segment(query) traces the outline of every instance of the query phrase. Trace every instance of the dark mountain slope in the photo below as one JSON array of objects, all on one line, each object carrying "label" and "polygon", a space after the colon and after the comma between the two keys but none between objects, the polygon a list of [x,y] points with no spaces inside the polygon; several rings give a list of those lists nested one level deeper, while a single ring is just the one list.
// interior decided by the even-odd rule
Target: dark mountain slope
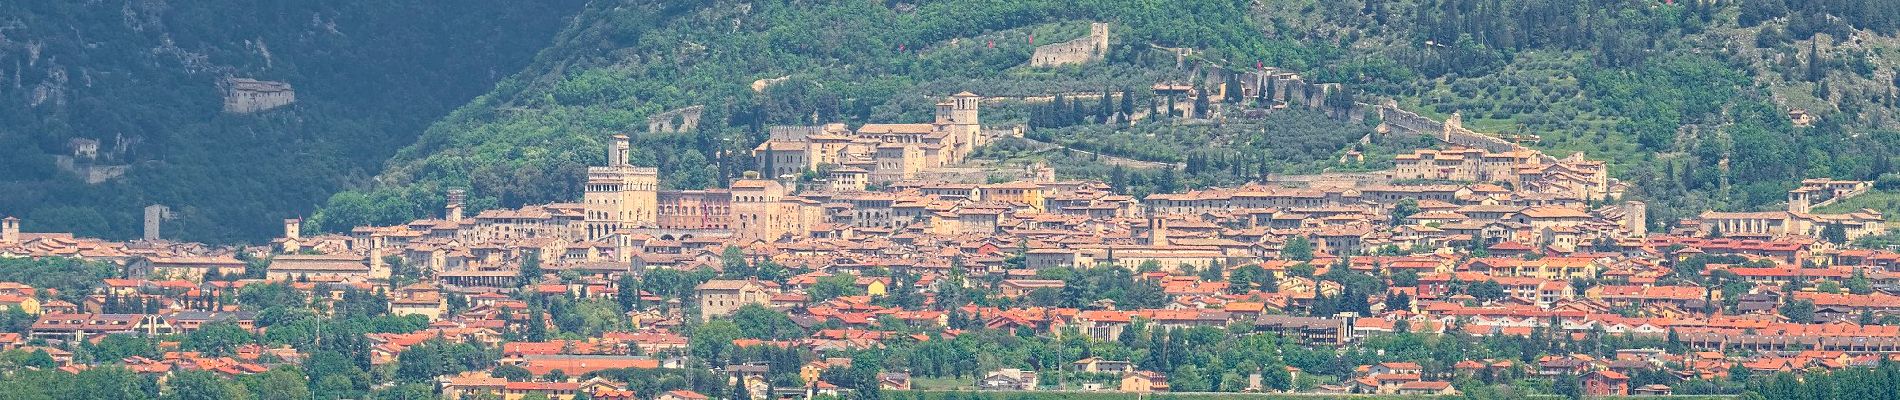
[{"label": "dark mountain slope", "polygon": [[[0,213],[24,217],[27,230],[72,231],[85,235],[125,238],[139,235],[141,208],[153,203],[171,206],[176,218],[164,226],[166,238],[222,242],[262,240],[273,235],[279,219],[307,214],[333,192],[371,177],[394,150],[409,143],[432,121],[492,87],[492,83],[524,66],[581,5],[583,0],[515,1],[394,0],[369,2],[318,0],[227,1],[92,0],[0,2],[0,194]],[[286,82],[294,88],[297,102],[288,106],[248,115],[223,113],[220,83],[232,77]],[[74,156],[74,139],[98,141],[97,166],[129,166],[122,177],[91,185],[58,166],[57,156]]]}]

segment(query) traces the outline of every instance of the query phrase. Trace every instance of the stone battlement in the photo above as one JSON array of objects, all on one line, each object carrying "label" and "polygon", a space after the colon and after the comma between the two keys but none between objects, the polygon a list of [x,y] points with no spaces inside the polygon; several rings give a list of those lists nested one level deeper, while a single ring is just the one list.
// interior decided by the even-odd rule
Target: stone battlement
[{"label": "stone battlement", "polygon": [[1030,63],[1031,67],[1050,67],[1086,63],[1103,58],[1107,54],[1109,38],[1108,23],[1091,23],[1090,33],[1088,36],[1064,42],[1040,46],[1034,50]]}]

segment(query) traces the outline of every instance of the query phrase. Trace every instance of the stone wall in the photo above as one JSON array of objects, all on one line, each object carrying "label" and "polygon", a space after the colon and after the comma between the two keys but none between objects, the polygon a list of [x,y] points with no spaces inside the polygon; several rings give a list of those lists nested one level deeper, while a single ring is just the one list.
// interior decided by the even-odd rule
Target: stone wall
[{"label": "stone wall", "polygon": [[1086,63],[1103,58],[1107,54],[1109,38],[1108,23],[1091,23],[1090,33],[1088,36],[1064,42],[1040,46],[1035,49],[1031,57],[1030,66],[1035,67],[1048,67]]},{"label": "stone wall", "polygon": [[122,176],[129,170],[129,165],[109,165],[95,164],[93,160],[77,159],[71,156],[59,155],[54,157],[55,164],[58,169],[74,175],[89,184],[97,184],[106,182]]},{"label": "stone wall", "polygon": [[269,110],[291,104],[296,101],[294,89],[286,82],[264,81],[245,78],[228,78],[219,83],[220,88],[224,95],[223,110],[228,113],[245,114]]},{"label": "stone wall", "polygon": [[[1477,148],[1496,153],[1532,150],[1521,145],[1499,138],[1479,133],[1463,127],[1461,121],[1461,114],[1454,112],[1452,116],[1442,123],[1412,112],[1401,109],[1392,104],[1379,106],[1378,111],[1383,123],[1380,130],[1384,132],[1411,135],[1427,135],[1446,143],[1466,147]],[[1556,158],[1537,152],[1542,161],[1555,162]]]},{"label": "stone wall", "polygon": [[1290,106],[1297,104],[1312,109],[1321,109],[1325,104],[1329,94],[1340,90],[1340,85],[1335,83],[1308,83],[1297,73],[1281,71],[1276,68],[1268,67],[1260,70],[1242,73],[1241,81],[1244,87],[1240,89],[1242,95],[1250,97],[1261,97],[1262,92],[1266,93],[1264,97],[1270,101],[1286,103]]},{"label": "stone wall", "polygon": [[666,111],[648,118],[648,133],[665,133],[686,132],[696,130],[704,108],[703,104]]}]

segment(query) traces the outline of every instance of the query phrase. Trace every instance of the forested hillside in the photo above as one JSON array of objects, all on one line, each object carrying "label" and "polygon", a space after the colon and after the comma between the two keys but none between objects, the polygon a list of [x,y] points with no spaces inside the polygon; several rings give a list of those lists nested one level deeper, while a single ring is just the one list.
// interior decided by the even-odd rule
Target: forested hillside
[{"label": "forested hillside", "polygon": [[[427,125],[519,69],[561,29],[584,1],[397,0],[368,2],[320,0],[97,0],[0,2],[0,194],[0,214],[21,216],[28,231],[73,231],[85,235],[127,239],[139,235],[141,209],[153,203],[171,206],[176,218],[165,225],[166,238],[213,242],[260,241],[273,235],[280,219],[308,214],[332,193],[370,178],[397,148],[412,143]],[[295,104],[250,115],[223,114],[219,82],[232,77],[286,82],[296,90]],[[98,140],[97,165],[128,165],[123,177],[92,185],[57,167],[56,156],[73,156],[73,138]]]},{"label": "forested hillside", "polygon": [[[335,231],[359,224],[400,222],[435,210],[446,187],[468,187],[478,208],[574,199],[583,167],[601,162],[601,141],[612,132],[635,133],[637,164],[660,166],[668,188],[712,187],[751,168],[748,152],[769,125],[839,121],[922,122],[936,97],[967,90],[990,96],[1142,91],[1175,65],[1173,57],[1155,57],[1150,45],[1196,49],[1199,59],[1237,69],[1258,63],[1303,71],[1309,81],[1341,83],[1363,101],[1388,101],[1439,118],[1460,111],[1471,128],[1533,139],[1527,144],[1562,155],[1580,151],[1611,162],[1613,173],[1633,184],[1632,196],[1652,202],[1652,222],[1661,225],[1702,209],[1773,209],[1796,180],[1809,177],[1872,179],[1887,171],[1900,138],[1889,128],[1897,113],[1894,26],[1900,7],[1882,2],[1761,0],[1721,1],[1596,0],[1585,2],[1534,0],[1275,0],[1258,2],[1105,0],[1075,2],[959,0],[916,2],[849,1],[812,4],[777,1],[681,3],[624,0],[595,2],[524,70],[430,128],[417,143],[400,151],[375,183],[333,196],[312,226]],[[1260,171],[1258,156],[1288,150],[1236,141],[1206,151],[1130,146],[1133,133],[1057,127],[1044,138],[1130,157],[1191,164],[1200,172],[1234,171],[1177,181],[1185,185],[1225,184]],[[1088,20],[1114,23],[1109,62],[1046,70],[1021,68],[1034,44],[1075,38]],[[697,132],[643,133],[646,116],[694,104],[708,107]],[[1163,143],[1194,144],[1211,132],[1146,128]],[[985,122],[1030,122],[1022,110],[985,110]],[[1788,114],[1799,108],[1816,119],[1797,127]],[[1136,186],[1161,187],[1170,177],[1157,175]]]},{"label": "forested hillside", "polygon": [[[1699,1],[1597,0],[1582,2],[1530,0],[1348,0],[1335,2],[1271,1],[1262,7],[1270,34],[1301,35],[1306,42],[1341,43],[1345,53],[1311,72],[1323,81],[1342,82],[1414,110],[1439,117],[1461,111],[1467,128],[1542,139],[1528,144],[1563,156],[1576,151],[1611,162],[1613,173],[1634,185],[1632,195],[1651,202],[1652,223],[1664,224],[1705,209],[1774,209],[1798,179],[1819,177],[1871,180],[1891,170],[1890,156],[1900,145],[1892,124],[1900,113],[1900,94],[1896,92],[1896,21],[1900,21],[1900,3],[1841,0],[1800,1],[1786,0]],[[1815,117],[1809,126],[1796,126],[1788,113],[1798,109]]]},{"label": "forested hillside", "polygon": [[[964,0],[907,3],[861,0],[832,2],[742,1],[675,2],[616,0],[594,2],[526,69],[430,128],[417,143],[400,151],[374,186],[334,195],[312,226],[335,231],[361,224],[393,224],[437,210],[447,187],[467,187],[476,208],[571,200],[580,197],[579,178],[587,165],[604,162],[604,140],[615,131],[636,134],[635,163],[661,167],[664,187],[693,188],[716,186],[752,167],[748,151],[764,137],[765,125],[823,122],[923,122],[938,98],[966,90],[988,96],[1141,89],[1154,82],[1153,70],[1174,65],[1174,57],[1148,50],[1150,44],[1197,48],[1214,57],[1311,64],[1332,50],[1259,35],[1243,3],[1141,0],[1038,1]],[[1088,21],[1113,21],[1110,63],[1042,70],[1022,69],[1036,43],[1048,44],[1085,35]],[[694,104],[707,107],[697,132],[646,133],[646,116]],[[985,122],[1008,120],[1009,111],[985,109]],[[785,78],[754,92],[755,80]]]}]

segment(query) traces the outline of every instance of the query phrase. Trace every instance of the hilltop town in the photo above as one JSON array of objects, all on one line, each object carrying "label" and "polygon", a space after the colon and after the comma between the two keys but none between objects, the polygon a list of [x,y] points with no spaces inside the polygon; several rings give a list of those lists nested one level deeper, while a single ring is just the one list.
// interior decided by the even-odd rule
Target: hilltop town
[{"label": "hilltop town", "polygon": [[1443,143],[1397,156],[1394,170],[1368,174],[1326,174],[1135,197],[1095,181],[1062,179],[1043,166],[1014,181],[971,183],[925,179],[1012,130],[982,126],[980,97],[966,91],[941,100],[932,123],[782,126],[752,152],[764,170],[708,190],[662,190],[657,169],[631,164],[629,135],[610,137],[605,165],[587,167],[578,201],[471,212],[463,190],[451,190],[437,218],[319,233],[290,218],[270,246],[225,248],[155,239],[119,243],[58,233],[22,233],[19,218],[7,217],[0,229],[0,308],[7,309],[0,344],[17,365],[74,373],[120,367],[136,376],[306,380],[358,392],[384,381],[448,398],[667,399],[900,396],[919,390],[1126,392],[1275,392],[1408,395],[1495,394],[1516,382],[1545,382],[1550,393],[1597,396],[1727,393],[1748,375],[1836,371],[1900,360],[1900,253],[1844,245],[1853,239],[1887,231],[1879,211],[1816,214],[1815,206],[1866,193],[1871,182],[1814,179],[1789,192],[1786,212],[1707,212],[1655,233],[1643,202],[1626,199],[1603,163],[1578,154],[1560,158],[1509,143],[1489,148],[1454,119],[1425,132]]}]

